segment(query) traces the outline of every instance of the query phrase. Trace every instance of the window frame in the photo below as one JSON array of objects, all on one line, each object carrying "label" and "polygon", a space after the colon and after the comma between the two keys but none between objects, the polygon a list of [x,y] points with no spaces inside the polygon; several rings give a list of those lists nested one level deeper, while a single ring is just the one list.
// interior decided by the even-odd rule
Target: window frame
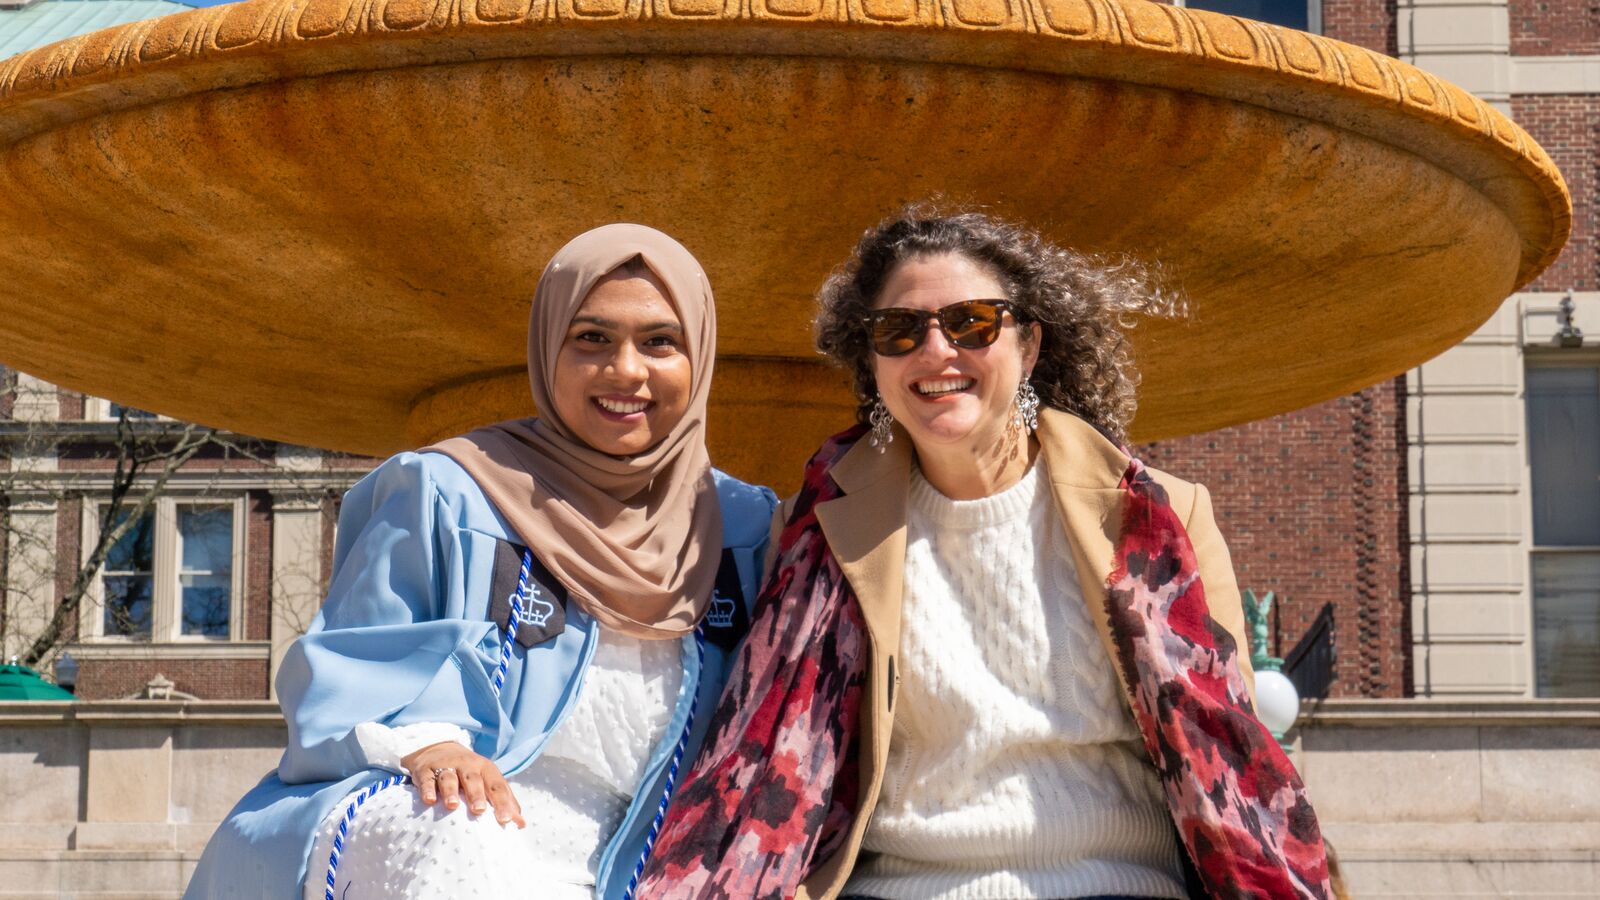
[{"label": "window frame", "polygon": [[[86,421],[103,422],[118,422],[118,416],[112,413],[111,409],[115,402],[106,398],[86,395],[85,402],[84,416]],[[129,417],[133,421],[173,421],[168,417],[143,410],[149,415]]]},{"label": "window frame", "polygon": [[[1535,542],[1532,455],[1532,434],[1528,389],[1528,371],[1534,369],[1579,369],[1600,370],[1600,353],[1586,348],[1577,352],[1570,349],[1560,350],[1544,347],[1527,347],[1523,356],[1521,400],[1523,416],[1524,443],[1523,452],[1523,482],[1526,499],[1522,511],[1527,553],[1523,561],[1527,601],[1525,626],[1528,651],[1528,689],[1533,698],[1558,696],[1547,692],[1539,676],[1541,662],[1537,628],[1539,599],[1535,586],[1535,561],[1538,557],[1585,555],[1600,556],[1600,545],[1542,545]],[[1596,685],[1596,693],[1587,696],[1600,698],[1600,685]]]},{"label": "window frame", "polygon": [[[214,644],[244,639],[243,614],[246,562],[246,498],[242,495],[205,496],[179,495],[158,497],[152,510],[155,517],[152,588],[151,631],[149,637],[104,634],[104,567],[95,573],[79,610],[79,641],[107,644]],[[230,509],[232,525],[229,620],[227,636],[182,635],[181,601],[178,514],[179,507],[221,507]],[[86,563],[99,537],[105,499],[90,497],[82,505],[80,552],[80,567]]]},{"label": "window frame", "polygon": [[[1306,33],[1324,35],[1323,10],[1322,0],[1304,0],[1307,8],[1307,22]],[[1189,0],[1172,0],[1172,5],[1182,8],[1189,8]]]}]

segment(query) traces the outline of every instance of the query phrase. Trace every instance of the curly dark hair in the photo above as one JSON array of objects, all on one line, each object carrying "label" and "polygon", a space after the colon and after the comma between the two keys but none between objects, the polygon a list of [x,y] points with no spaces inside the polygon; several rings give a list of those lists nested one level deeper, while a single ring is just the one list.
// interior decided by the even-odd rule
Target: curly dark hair
[{"label": "curly dark hair", "polygon": [[1039,358],[1030,380],[1044,405],[1078,415],[1120,443],[1126,441],[1126,429],[1135,412],[1138,378],[1125,334],[1139,316],[1173,318],[1187,314],[1183,299],[1161,288],[1155,270],[1129,259],[1113,259],[1081,253],[1052,244],[1030,227],[973,211],[942,213],[929,205],[914,205],[863,233],[851,258],[828,278],[820,290],[815,342],[819,351],[852,373],[859,404],[858,419],[865,424],[877,394],[865,321],[894,266],[916,257],[957,253],[992,270],[1005,288],[1017,321],[1041,325]]}]

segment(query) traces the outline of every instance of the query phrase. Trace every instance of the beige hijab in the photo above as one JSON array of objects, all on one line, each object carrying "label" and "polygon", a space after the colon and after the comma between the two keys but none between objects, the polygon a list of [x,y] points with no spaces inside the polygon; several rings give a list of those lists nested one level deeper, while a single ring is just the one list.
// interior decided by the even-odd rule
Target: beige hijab
[{"label": "beige hijab", "polygon": [[[715,315],[710,285],[699,264],[682,245],[659,231],[639,225],[613,223],[581,234],[559,250],[544,270],[534,296],[529,327],[528,362],[533,400],[540,417],[503,422],[424,448],[449,455],[465,468],[524,542],[586,612],[605,625],[637,638],[664,639],[691,633],[708,607],[721,554],[721,517],[705,444],[706,411],[715,353]],[[638,256],[662,282],[680,318],[693,372],[692,398],[683,419],[655,447],[633,457],[611,457],[584,444],[561,419],[551,399],[555,364],[568,327],[593,286],[605,275]]]}]

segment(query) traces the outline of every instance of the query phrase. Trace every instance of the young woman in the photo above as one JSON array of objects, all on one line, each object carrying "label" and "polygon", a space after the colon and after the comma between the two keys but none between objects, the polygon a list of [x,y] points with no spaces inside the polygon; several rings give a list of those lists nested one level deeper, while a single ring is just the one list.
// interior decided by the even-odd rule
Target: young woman
[{"label": "young woman", "polygon": [[310,630],[286,655],[277,683],[290,741],[279,767],[242,800],[214,835],[187,890],[188,898],[619,897],[630,889],[671,792],[675,769],[703,736],[707,709],[721,692],[727,657],[747,627],[775,497],[711,469],[704,440],[716,331],[711,289],[697,261],[672,238],[639,225],[611,225],[582,234],[555,254],[537,285],[529,329],[529,371],[536,418],[506,422],[387,460],[351,490],[344,500],[328,599]]},{"label": "young woman", "polygon": [[671,812],[643,883],[648,896],[947,898],[1325,897],[1328,875],[1317,824],[1294,769],[1255,714],[1237,583],[1205,489],[1144,467],[1123,448],[1137,384],[1122,328],[1133,314],[1169,314],[1174,308],[1133,266],[1109,267],[1047,242],[1028,229],[983,216],[907,213],[870,230],[820,295],[818,349],[854,374],[862,425],[833,438],[813,458],[787,514],[757,618],[704,748]]}]

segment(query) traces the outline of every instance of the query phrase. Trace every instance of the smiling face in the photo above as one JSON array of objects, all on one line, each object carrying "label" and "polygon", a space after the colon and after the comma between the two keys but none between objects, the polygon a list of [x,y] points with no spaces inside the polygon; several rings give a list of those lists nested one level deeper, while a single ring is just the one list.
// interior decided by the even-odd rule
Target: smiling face
[{"label": "smiling face", "polygon": [[616,456],[631,456],[646,451],[668,436],[686,412],[692,395],[692,371],[681,322],[660,281],[645,268],[635,276],[624,267],[596,282],[568,327],[557,358],[550,391],[558,414],[578,438],[600,452]]},{"label": "smiling face", "polygon": [[[879,393],[890,412],[903,425],[921,455],[988,450],[1008,440],[1007,430],[1020,380],[1031,372],[1038,355],[1038,325],[1020,329],[1009,312],[997,341],[981,349],[963,349],[952,346],[936,323],[930,323],[923,345],[905,355],[893,358],[872,354],[872,363]],[[996,274],[984,265],[957,253],[910,258],[892,269],[873,308],[899,307],[933,311],[962,300],[1003,299],[1008,295]]]}]

